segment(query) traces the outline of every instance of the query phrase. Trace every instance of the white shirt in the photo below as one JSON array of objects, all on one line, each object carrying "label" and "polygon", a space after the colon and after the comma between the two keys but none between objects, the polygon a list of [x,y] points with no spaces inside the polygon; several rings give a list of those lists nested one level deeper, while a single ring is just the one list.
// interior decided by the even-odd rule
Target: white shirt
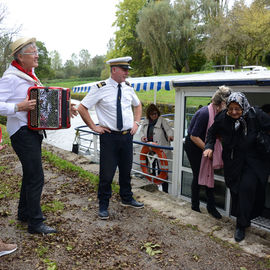
[{"label": "white shirt", "polygon": [[[7,116],[7,131],[11,137],[20,127],[27,125],[27,112],[23,111],[18,112],[14,113],[15,104],[19,103],[25,99],[27,95],[28,89],[29,87],[34,86],[34,83],[21,78],[13,74],[5,75],[6,71],[0,81],[0,115]],[[18,69],[10,65],[7,71],[14,70]]]},{"label": "white shirt", "polygon": [[[116,112],[117,97],[118,91],[118,83],[111,78],[110,78],[105,81],[106,85],[100,87],[100,88],[96,85],[91,87],[90,91],[82,101],[81,104],[90,110],[95,104],[95,108],[99,122],[99,125],[106,127],[112,130],[118,131],[116,121],[117,117]],[[122,130],[132,129],[134,122],[134,117],[132,109],[132,106],[140,106],[140,101],[135,93],[134,89],[130,86],[123,82],[121,85],[122,94],[121,101],[122,114],[123,122],[123,126]]]}]

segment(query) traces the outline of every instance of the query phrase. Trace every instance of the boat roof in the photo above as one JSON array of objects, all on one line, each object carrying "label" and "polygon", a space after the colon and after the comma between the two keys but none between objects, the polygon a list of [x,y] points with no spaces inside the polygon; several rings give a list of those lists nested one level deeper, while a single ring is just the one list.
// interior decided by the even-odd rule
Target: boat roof
[{"label": "boat roof", "polygon": [[183,78],[180,80],[173,80],[173,87],[187,87],[194,86],[192,87],[209,86],[217,86],[224,85],[231,86],[244,85],[269,86],[270,84],[270,71],[260,71],[258,72],[231,72],[227,73],[221,72],[215,73],[201,74],[195,77],[195,76],[188,78]]}]

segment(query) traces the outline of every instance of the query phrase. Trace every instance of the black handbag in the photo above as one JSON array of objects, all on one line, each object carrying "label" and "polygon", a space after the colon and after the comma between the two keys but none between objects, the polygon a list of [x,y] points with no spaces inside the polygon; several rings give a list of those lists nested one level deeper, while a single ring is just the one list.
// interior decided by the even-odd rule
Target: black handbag
[{"label": "black handbag", "polygon": [[262,156],[268,158],[270,158],[270,136],[267,132],[260,130],[259,130],[257,134],[256,141],[257,145],[257,149]]},{"label": "black handbag", "polygon": [[72,148],[72,152],[76,154],[80,153],[79,152],[79,143],[80,141],[79,136],[79,132],[77,129],[76,133],[73,143]]},{"label": "black handbag", "polygon": [[[263,158],[267,158],[270,159],[270,135],[268,131],[266,131],[262,130],[260,123],[260,119],[257,117],[256,116],[257,121],[256,122],[257,130],[256,143],[256,147],[258,151]],[[255,111],[255,112],[257,116],[256,109]]]}]

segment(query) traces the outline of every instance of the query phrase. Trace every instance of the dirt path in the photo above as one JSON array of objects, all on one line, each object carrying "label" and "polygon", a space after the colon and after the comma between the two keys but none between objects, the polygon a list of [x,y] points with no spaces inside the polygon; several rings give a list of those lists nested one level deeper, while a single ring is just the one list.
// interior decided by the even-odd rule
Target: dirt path
[{"label": "dirt path", "polygon": [[[16,242],[20,248],[14,253],[0,258],[0,270],[21,270],[46,269],[50,270],[61,269],[147,269],[226,270],[270,269],[270,264],[267,258],[261,258],[244,251],[237,245],[221,240],[213,235],[202,231],[195,226],[185,224],[172,215],[165,215],[148,205],[143,209],[132,209],[121,207],[118,195],[114,194],[110,204],[110,218],[107,222],[99,220],[97,216],[97,204],[95,187],[87,181],[80,178],[76,173],[61,171],[44,161],[45,183],[42,202],[47,219],[46,224],[57,227],[59,234],[45,236],[27,234],[27,224],[16,221],[16,212],[21,174],[20,165],[12,150],[9,148],[0,153],[0,237],[8,242]],[[136,191],[136,196],[140,201],[140,195]],[[85,161],[81,166],[88,166]]]}]

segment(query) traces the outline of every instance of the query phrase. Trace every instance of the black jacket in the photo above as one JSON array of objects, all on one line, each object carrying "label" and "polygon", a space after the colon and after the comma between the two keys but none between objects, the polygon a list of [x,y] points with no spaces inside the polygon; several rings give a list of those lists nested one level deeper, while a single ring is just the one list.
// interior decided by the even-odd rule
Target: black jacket
[{"label": "black jacket", "polygon": [[209,128],[206,141],[205,149],[214,149],[216,137],[220,137],[223,148],[222,156],[224,164],[224,176],[226,185],[237,193],[238,184],[241,178],[241,174],[245,167],[247,166],[255,172],[260,181],[266,182],[269,171],[269,159],[268,161],[263,158],[257,150],[256,145],[256,138],[259,127],[260,126],[263,130],[270,131],[270,116],[259,109],[251,108],[244,118],[247,124],[247,136],[244,135],[244,128],[241,123],[239,130],[235,130],[235,124],[236,120],[227,115],[227,110],[220,112],[215,118],[213,125]]}]

